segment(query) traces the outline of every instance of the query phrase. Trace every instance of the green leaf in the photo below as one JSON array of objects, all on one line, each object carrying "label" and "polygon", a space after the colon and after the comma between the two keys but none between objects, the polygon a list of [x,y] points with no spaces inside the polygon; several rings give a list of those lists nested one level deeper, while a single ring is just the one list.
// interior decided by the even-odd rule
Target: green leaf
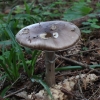
[{"label": "green leaf", "polygon": [[87,21],[89,22],[94,23],[98,22],[98,19],[92,18],[94,19],[88,19]]},{"label": "green leaf", "polygon": [[98,19],[94,18],[93,17],[92,22],[98,22]]},{"label": "green leaf", "polygon": [[83,15],[86,15],[90,13],[93,9],[89,7],[84,6],[84,7],[81,8],[81,11]]},{"label": "green leaf", "polygon": [[99,29],[100,27],[100,26],[95,24],[91,24],[91,27],[94,28]]},{"label": "green leaf", "polygon": [[82,33],[84,33],[88,34],[92,32],[91,30],[82,30]]},{"label": "green leaf", "polygon": [[86,47],[82,47],[83,52],[84,51],[88,50],[88,48]]},{"label": "green leaf", "polygon": [[0,60],[4,61],[3,60],[5,59],[1,56],[0,55]]},{"label": "green leaf", "polygon": [[94,18],[98,15],[94,13],[92,13],[87,15],[92,18],[93,17]]},{"label": "green leaf", "polygon": [[81,2],[74,2],[71,7],[66,10],[65,11],[62,19],[69,21],[74,20],[81,17],[86,15],[90,13],[92,10],[92,8],[87,6],[90,5],[88,3],[84,1],[79,1]]},{"label": "green leaf", "polygon": [[88,0],[86,1],[90,3],[91,1],[92,0]]},{"label": "green leaf", "polygon": [[82,22],[83,25],[90,25],[91,23],[87,21],[88,22]]},{"label": "green leaf", "polygon": [[62,19],[65,20],[69,21],[80,18],[81,17],[83,16],[81,14],[77,14],[76,12],[71,10],[67,10],[64,14]]}]

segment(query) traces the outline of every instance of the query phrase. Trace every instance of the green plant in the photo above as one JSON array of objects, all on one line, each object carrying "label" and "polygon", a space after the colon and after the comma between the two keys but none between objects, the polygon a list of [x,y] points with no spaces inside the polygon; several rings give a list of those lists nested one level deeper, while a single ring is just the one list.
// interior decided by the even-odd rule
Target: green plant
[{"label": "green plant", "polygon": [[[0,44],[1,45],[2,45],[3,50],[1,50],[2,54],[0,57],[1,62],[0,66],[2,66],[4,70],[4,71],[7,75],[8,78],[13,81],[18,77],[19,77],[20,73],[18,71],[20,67],[23,67],[23,69],[27,74],[29,77],[33,75],[34,73],[34,68],[37,58],[40,53],[40,51],[34,50],[32,53],[32,57],[33,59],[29,61],[28,59],[27,61],[25,57],[24,59],[24,55],[23,50],[16,42],[15,39],[15,35],[18,31],[20,29],[23,27],[32,23],[34,23],[38,21],[38,17],[39,18],[41,17],[37,15],[36,16],[31,13],[31,9],[33,8],[33,4],[34,2],[30,4],[28,4],[25,2],[24,1],[24,6],[23,15],[22,12],[19,13],[15,15],[13,14],[15,10],[16,11],[15,7],[13,8],[7,16],[3,15],[4,14],[0,15]],[[9,44],[11,45],[10,50],[5,49],[7,48],[5,47],[9,45]]]},{"label": "green plant", "polygon": [[13,49],[9,51],[5,51],[1,52],[3,53],[1,57],[0,55],[0,66],[4,69],[5,73],[10,80],[13,81],[17,79],[20,75],[19,70],[19,65],[20,61],[18,62],[16,61],[20,60],[17,58],[19,57],[18,53],[14,53],[17,52]]},{"label": "green plant", "polygon": [[11,50],[7,51],[9,50],[5,51],[5,49],[2,50],[2,55],[0,56],[1,58],[1,65],[3,68],[9,79],[13,81],[17,78],[19,77],[19,73],[18,71],[20,66],[23,66],[23,70],[26,72],[29,77],[33,75],[34,71],[34,68],[38,55],[42,52],[35,50],[32,52],[32,59],[33,60],[29,61],[24,58],[24,54],[22,49],[16,42],[14,38],[14,36],[12,32],[9,27],[7,27],[5,28],[9,36],[13,43],[12,42],[12,46]]},{"label": "green plant", "polygon": [[98,24],[98,19],[94,18],[90,19],[88,19],[87,22],[85,22],[81,23],[85,26],[82,28],[82,32],[85,33],[90,33],[95,29],[99,29],[100,27]]},{"label": "green plant", "polygon": [[100,3],[99,0],[96,4],[95,12],[100,12]]},{"label": "green plant", "polygon": [[34,70],[36,62],[38,57],[41,53],[41,51],[35,50],[32,52],[32,60],[31,60],[28,68],[29,72],[28,74],[30,77],[34,75]]},{"label": "green plant", "polygon": [[8,50],[6,51],[1,52],[3,53],[0,57],[0,63],[1,61],[0,66],[1,67],[3,68],[5,73],[8,78],[12,81],[16,80],[20,75],[19,70],[21,67],[22,65],[25,72],[26,72],[29,77],[33,76],[34,72],[34,68],[36,63],[37,57],[40,55],[41,51],[38,51],[36,50],[32,52],[32,60],[26,60],[23,55],[22,52],[13,48],[9,51]]},{"label": "green plant", "polygon": [[66,10],[65,11],[62,19],[65,20],[69,21],[79,18],[88,14],[93,10],[90,6],[89,8],[89,3],[84,0],[80,0],[79,2],[73,2],[72,6]]},{"label": "green plant", "polygon": [[[13,33],[15,35],[18,31],[19,30],[24,27],[30,24],[32,24],[40,21],[41,19],[41,17],[38,13],[36,14],[35,15],[33,11],[32,13],[33,5],[34,2],[30,3],[32,4],[26,4],[28,3],[24,2],[24,7],[21,13],[20,11],[19,14],[16,7],[14,7],[12,8],[8,15],[4,16],[6,15],[2,14],[0,16],[0,41],[2,41],[10,39],[10,38],[7,31],[6,30],[6,26],[8,26]],[[19,9],[21,8],[20,6]],[[15,13],[17,14],[12,14]]]},{"label": "green plant", "polygon": [[[19,5],[16,6],[12,8],[8,15],[5,16],[4,14],[0,14],[0,41],[2,41],[10,39],[8,34],[5,29],[7,25],[8,27],[9,25],[10,30],[13,32],[14,36],[18,31],[19,30],[24,27],[30,24],[32,24],[38,22],[55,19],[61,19],[62,15],[61,17],[61,14],[64,10],[65,9],[61,7],[64,6],[65,6],[66,3],[61,1],[64,1],[62,0],[57,0],[57,1],[52,3],[45,6],[41,5],[42,4],[36,5],[34,5],[34,0],[32,3],[28,3],[25,1],[24,0],[24,4],[23,6]],[[60,8],[58,11],[58,7]]]}]

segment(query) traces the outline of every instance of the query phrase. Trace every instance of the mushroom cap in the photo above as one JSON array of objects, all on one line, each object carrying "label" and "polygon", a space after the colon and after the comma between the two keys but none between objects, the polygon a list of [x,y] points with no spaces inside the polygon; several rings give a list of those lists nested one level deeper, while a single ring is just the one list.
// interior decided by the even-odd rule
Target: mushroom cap
[{"label": "mushroom cap", "polygon": [[51,51],[62,50],[67,49],[75,44],[79,40],[81,35],[80,32],[79,28],[75,25],[72,23],[64,21],[48,21],[46,22],[42,22],[30,25],[23,28],[16,34],[16,39],[19,44],[23,46],[39,50],[44,50]]}]

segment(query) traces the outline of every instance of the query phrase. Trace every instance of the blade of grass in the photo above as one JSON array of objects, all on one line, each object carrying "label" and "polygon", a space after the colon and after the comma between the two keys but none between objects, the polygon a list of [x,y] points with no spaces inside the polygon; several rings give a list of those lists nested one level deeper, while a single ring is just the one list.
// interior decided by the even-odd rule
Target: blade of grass
[{"label": "blade of grass", "polygon": [[2,66],[5,71],[9,79],[13,80],[12,77],[5,64],[1,61],[0,64],[1,68]]},{"label": "blade of grass", "polygon": [[[66,66],[64,67],[57,68],[54,70],[58,71],[71,70],[79,69],[83,69],[83,67],[79,66]],[[90,65],[91,68],[100,68],[100,65]]]},{"label": "blade of grass", "polygon": [[3,98],[6,94],[6,91],[8,91],[10,86],[8,86],[4,88],[0,94]]},{"label": "blade of grass", "polygon": [[29,76],[30,75],[29,70],[26,64],[23,52],[22,52],[21,48],[17,43],[15,40],[14,34],[12,32],[8,26],[5,27],[7,28],[5,28],[8,33],[8,34],[11,39],[13,43],[12,45],[14,49],[15,47],[18,52],[20,56],[20,58],[22,61],[23,66],[24,70],[28,75]]},{"label": "blade of grass", "polygon": [[0,77],[0,81],[4,79],[4,77],[5,79],[7,75],[6,74],[1,76]]},{"label": "blade of grass", "polygon": [[[14,35],[8,26],[6,26],[5,29],[7,32],[12,41],[16,46],[18,44],[16,43]],[[14,45],[13,44],[13,46],[14,46]]]},{"label": "blade of grass", "polygon": [[35,64],[36,64],[37,57],[40,55],[41,51],[35,50],[34,51],[32,55],[32,59],[30,67],[31,65],[31,69],[30,72],[31,76],[33,76]]},{"label": "blade of grass", "polygon": [[32,5],[33,5],[34,1],[31,3],[31,5],[28,5],[26,2],[26,0],[24,0],[24,4],[26,9],[26,12],[27,14],[31,14]]},{"label": "blade of grass", "polygon": [[7,21],[8,25],[11,19],[12,13],[15,8],[14,6],[10,11],[8,15]]},{"label": "blade of grass", "polygon": [[26,4],[26,0],[24,0],[24,4],[26,9],[26,13],[30,14],[30,9],[27,3]]},{"label": "blade of grass", "polygon": [[13,67],[12,65],[13,70],[13,74],[15,79],[17,79],[19,76],[18,68],[16,67],[18,67],[16,63],[17,63],[17,56],[15,51],[13,51],[12,56],[13,58],[12,59]]}]

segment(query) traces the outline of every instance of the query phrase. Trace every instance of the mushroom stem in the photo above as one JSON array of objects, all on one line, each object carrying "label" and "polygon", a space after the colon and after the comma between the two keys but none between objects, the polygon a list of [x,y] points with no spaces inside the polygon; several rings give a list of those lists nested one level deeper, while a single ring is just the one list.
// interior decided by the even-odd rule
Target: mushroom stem
[{"label": "mushroom stem", "polygon": [[53,52],[45,51],[45,63],[46,71],[45,76],[46,74],[46,81],[47,83],[50,87],[55,84],[55,52],[51,51]]}]

